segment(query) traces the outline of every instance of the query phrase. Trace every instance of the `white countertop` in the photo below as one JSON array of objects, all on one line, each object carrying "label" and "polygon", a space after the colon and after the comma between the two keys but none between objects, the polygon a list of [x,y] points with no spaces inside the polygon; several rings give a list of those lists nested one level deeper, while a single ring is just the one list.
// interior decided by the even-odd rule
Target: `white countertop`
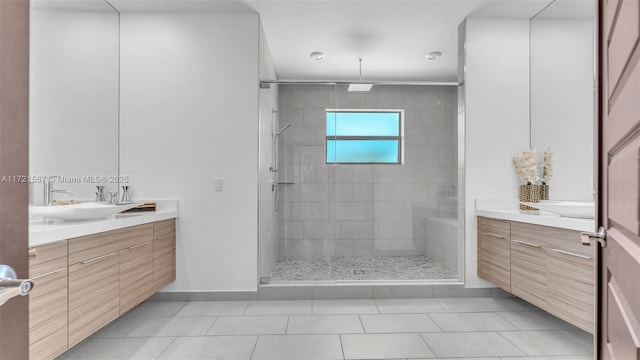
[{"label": "white countertop", "polygon": [[542,211],[532,212],[519,210],[519,202],[514,200],[476,199],[476,207],[475,214],[479,216],[533,224],[573,230],[590,232],[595,231],[595,219],[588,219],[563,217],[549,212]]},{"label": "white countertop", "polygon": [[149,212],[118,214],[99,220],[66,222],[61,220],[35,219],[29,221],[29,246],[40,245],[61,240],[69,239],[137,225],[170,219],[178,217],[178,200],[156,200],[157,207],[155,212]]}]

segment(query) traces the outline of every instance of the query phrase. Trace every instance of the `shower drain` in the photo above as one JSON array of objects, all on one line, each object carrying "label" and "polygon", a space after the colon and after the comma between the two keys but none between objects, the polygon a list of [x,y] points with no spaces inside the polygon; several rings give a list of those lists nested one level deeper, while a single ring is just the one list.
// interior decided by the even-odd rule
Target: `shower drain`
[{"label": "shower drain", "polygon": [[353,272],[355,275],[363,275],[365,274],[365,270],[363,269],[354,269]]}]

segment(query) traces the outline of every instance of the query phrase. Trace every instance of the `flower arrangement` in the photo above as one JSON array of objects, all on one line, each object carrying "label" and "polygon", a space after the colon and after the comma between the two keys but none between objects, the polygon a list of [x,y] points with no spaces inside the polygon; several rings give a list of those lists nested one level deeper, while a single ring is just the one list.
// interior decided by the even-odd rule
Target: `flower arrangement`
[{"label": "flower arrangement", "polygon": [[552,175],[552,162],[553,154],[549,148],[547,148],[544,153],[543,157],[542,170],[542,178],[541,182],[543,186],[544,185],[548,184],[550,179]]},{"label": "flower arrangement", "polygon": [[536,183],[539,180],[538,165],[536,157],[536,152],[535,148],[530,148],[524,151],[523,151],[521,155],[517,156],[512,159],[513,165],[517,175],[523,184],[531,185]]}]

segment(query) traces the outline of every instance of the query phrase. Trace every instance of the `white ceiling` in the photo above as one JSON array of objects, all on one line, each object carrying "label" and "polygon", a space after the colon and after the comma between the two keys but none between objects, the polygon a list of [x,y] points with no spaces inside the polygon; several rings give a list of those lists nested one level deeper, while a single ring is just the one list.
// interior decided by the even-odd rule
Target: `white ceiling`
[{"label": "white ceiling", "polygon": [[[553,0],[109,0],[121,11],[257,11],[261,18],[279,79],[296,80],[358,80],[358,58],[363,57],[363,80],[382,81],[455,81],[457,70],[457,27],[466,16],[525,18],[531,18]],[[314,61],[308,56],[312,51],[322,51],[327,55],[324,61]],[[427,61],[424,55],[435,50],[443,52],[443,56],[434,61]],[[563,0],[582,2],[594,0]]]}]

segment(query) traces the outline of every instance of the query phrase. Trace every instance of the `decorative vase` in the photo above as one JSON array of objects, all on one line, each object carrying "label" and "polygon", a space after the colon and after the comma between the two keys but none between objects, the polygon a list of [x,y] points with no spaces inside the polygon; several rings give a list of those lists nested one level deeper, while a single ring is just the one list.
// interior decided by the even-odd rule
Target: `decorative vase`
[{"label": "decorative vase", "polygon": [[[539,202],[540,194],[540,189],[538,185],[526,184],[528,185],[521,185],[520,188],[519,200],[522,202]],[[521,204],[520,206],[520,210],[537,210],[537,209]]]},{"label": "decorative vase", "polygon": [[542,200],[549,200],[549,185],[544,183],[538,186],[540,187],[539,194],[539,199]]}]

